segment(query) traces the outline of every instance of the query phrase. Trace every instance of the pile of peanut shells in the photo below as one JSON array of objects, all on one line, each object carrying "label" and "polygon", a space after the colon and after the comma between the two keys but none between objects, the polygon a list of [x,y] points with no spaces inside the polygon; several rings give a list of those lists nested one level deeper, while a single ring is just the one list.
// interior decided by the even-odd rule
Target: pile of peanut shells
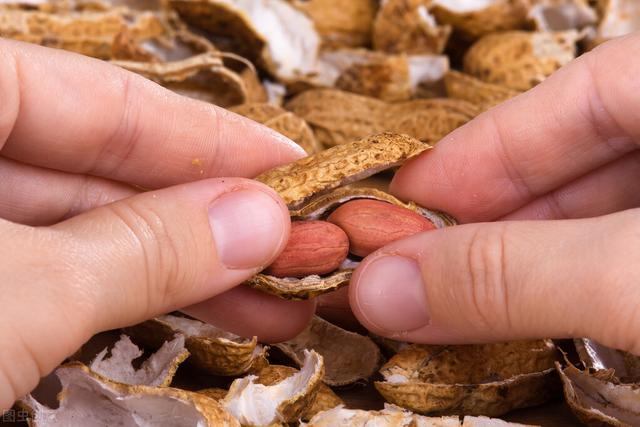
[{"label": "pile of peanut shells", "polygon": [[[383,189],[396,166],[430,148],[446,135],[484,111],[531,88],[577,56],[610,39],[640,30],[640,0],[1,0],[0,5],[0,36],[93,56],[143,76],[177,93],[221,106],[270,127],[297,142],[310,156],[256,177],[282,195],[290,210],[294,230],[286,250],[273,264],[245,284],[286,299],[304,299],[334,292],[346,285],[361,258],[386,243],[422,231],[455,226],[455,218],[410,202],[399,201]],[[220,425],[397,426],[516,426],[496,418],[516,409],[540,405],[563,395],[580,422],[591,425],[640,426],[640,360],[585,339],[559,346],[551,340],[460,346],[413,345],[342,329],[317,315],[295,339],[267,347],[252,337],[241,337],[178,313],[170,313],[126,329],[103,350],[89,358],[76,355],[55,371],[62,388],[56,407],[29,395],[16,404],[29,412],[32,425],[216,426]],[[360,408],[342,400],[344,389],[376,394],[377,408]],[[367,186],[373,176],[377,185]]]}]

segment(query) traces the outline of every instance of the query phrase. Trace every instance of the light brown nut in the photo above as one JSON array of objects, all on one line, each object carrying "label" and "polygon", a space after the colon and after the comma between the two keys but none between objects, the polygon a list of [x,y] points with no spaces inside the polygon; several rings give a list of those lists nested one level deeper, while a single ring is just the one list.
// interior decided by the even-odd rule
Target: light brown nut
[{"label": "light brown nut", "polygon": [[421,215],[407,209],[384,202],[373,200],[355,200],[346,203],[339,207],[326,220],[337,225],[345,232],[349,239],[349,249],[352,254],[363,257],[392,242],[418,233],[435,229],[435,225]]},{"label": "light brown nut", "polygon": [[574,30],[562,32],[532,32],[516,31],[490,34],[477,41],[466,53],[464,59],[464,71],[486,82],[502,85],[515,90],[524,91],[533,87],[541,82],[558,69],[575,58],[576,54],[576,43],[583,35]]},{"label": "light brown nut", "polygon": [[514,409],[538,405],[554,397],[559,391],[558,379],[555,373],[556,348],[550,340],[539,340],[479,345],[439,346],[435,345],[412,345],[403,349],[389,360],[380,370],[385,380],[376,382],[375,386],[387,401],[418,413],[498,416]]},{"label": "light brown nut", "polygon": [[312,275],[322,275],[332,272],[338,268],[346,258],[349,251],[349,241],[346,234],[340,227],[325,221],[294,221],[291,226],[291,233],[286,247],[274,262],[264,272],[277,277],[293,277],[300,278]]},{"label": "light brown nut", "polygon": [[443,53],[445,47],[451,31],[451,26],[440,26],[429,12],[427,0],[386,0],[375,18],[373,30],[372,41],[374,49],[392,53],[423,54]]}]

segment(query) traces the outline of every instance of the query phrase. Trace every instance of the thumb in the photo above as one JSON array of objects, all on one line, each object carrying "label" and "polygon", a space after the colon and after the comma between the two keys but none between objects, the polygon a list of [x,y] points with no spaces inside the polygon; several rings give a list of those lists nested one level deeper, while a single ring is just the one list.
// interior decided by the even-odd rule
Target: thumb
[{"label": "thumb", "polygon": [[14,399],[34,387],[38,379],[75,350],[94,333],[135,323],[163,313],[189,305],[221,293],[244,281],[271,262],[286,244],[290,227],[288,210],[274,191],[257,182],[239,178],[209,179],[142,194],[84,213],[50,228],[33,228],[0,220],[0,291],[3,296],[3,306],[0,312],[0,348],[7,349],[0,356],[0,411],[10,406]]},{"label": "thumb", "polygon": [[411,342],[456,344],[541,338],[590,337],[606,345],[639,353],[640,319],[637,314],[640,294],[640,210],[635,210],[593,219],[537,222],[508,222],[464,225],[420,234],[394,243],[367,257],[355,273],[350,285],[350,302],[356,316],[367,328],[380,335]]}]

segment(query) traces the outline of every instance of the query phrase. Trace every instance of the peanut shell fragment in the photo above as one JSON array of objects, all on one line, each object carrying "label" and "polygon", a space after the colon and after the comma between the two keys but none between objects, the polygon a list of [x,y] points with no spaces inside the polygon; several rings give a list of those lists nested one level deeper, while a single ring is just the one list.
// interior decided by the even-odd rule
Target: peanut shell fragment
[{"label": "peanut shell fragment", "polygon": [[539,31],[562,31],[574,29],[578,30],[596,23],[598,19],[597,12],[590,5],[588,0],[536,0],[534,4],[530,7],[528,14],[528,19],[532,22],[535,29]]},{"label": "peanut shell fragment", "polygon": [[431,14],[428,8],[429,0],[386,0],[382,5],[374,21],[372,41],[374,49],[391,53],[422,54],[439,54],[443,52],[452,28],[448,26],[441,26]]},{"label": "peanut shell fragment", "polygon": [[301,118],[275,105],[266,103],[247,103],[230,108],[231,111],[244,116],[265,125],[291,139],[299,145],[309,154],[314,154],[324,149],[317,140],[308,124]]},{"label": "peanut shell fragment", "polygon": [[176,334],[181,334],[185,336],[185,345],[191,355],[188,359],[188,363],[209,374],[227,376],[241,375],[250,371],[259,369],[266,364],[266,349],[257,343],[257,338],[244,338],[221,330],[212,325],[193,319],[171,315],[164,315],[125,329],[125,332],[136,341],[150,348],[157,348],[165,341],[169,340]]},{"label": "peanut shell fragment", "polygon": [[20,404],[32,413],[32,425],[36,427],[60,426],[71,427],[85,427],[90,419],[93,425],[113,426],[118,425],[134,426],[189,427],[196,425],[239,427],[239,423],[214,400],[200,394],[170,387],[155,387],[143,385],[129,385],[116,382],[95,373],[79,362],[72,362],[57,369],[56,374],[62,384],[63,390],[59,395],[59,407],[54,409],[45,406],[29,395]]},{"label": "peanut shell fragment", "polygon": [[550,341],[533,341],[481,345],[447,346],[412,345],[402,350],[388,361],[380,370],[386,381],[376,381],[375,386],[387,401],[415,412],[426,414],[456,414],[498,416],[517,408],[539,405],[553,397],[558,387],[553,367],[556,359],[556,348]]},{"label": "peanut shell fragment", "polygon": [[444,82],[447,94],[450,97],[463,100],[479,106],[483,111],[514,97],[521,93],[521,92],[499,85],[485,82],[470,75],[452,70],[444,76]]},{"label": "peanut shell fragment", "polygon": [[408,135],[430,144],[435,144],[446,135],[470,120],[480,112],[479,108],[465,101],[453,99],[426,99],[414,100],[398,103],[387,103],[380,100],[333,89],[318,89],[305,91],[288,102],[285,107],[304,119],[311,125],[318,140],[327,147],[343,144],[384,132],[389,132]]},{"label": "peanut shell fragment", "polygon": [[[341,386],[369,379],[375,372],[382,362],[382,356],[378,347],[367,337],[344,330],[315,315],[307,328],[297,336],[291,340],[273,345],[289,357],[300,367],[303,363],[305,350],[313,350],[322,355],[325,365],[325,375],[322,381],[331,386]],[[356,347],[358,351],[348,351]]]},{"label": "peanut shell fragment", "polygon": [[576,42],[583,36],[573,29],[565,32],[530,32],[516,31],[490,34],[477,41],[466,53],[464,59],[464,71],[486,82],[505,86],[514,90],[525,91],[537,85],[558,69],[575,58],[576,54]]}]

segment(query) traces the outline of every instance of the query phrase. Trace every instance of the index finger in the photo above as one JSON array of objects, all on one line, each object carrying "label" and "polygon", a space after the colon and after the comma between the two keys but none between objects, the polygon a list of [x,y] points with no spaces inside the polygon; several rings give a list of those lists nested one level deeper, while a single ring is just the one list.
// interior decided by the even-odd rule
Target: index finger
[{"label": "index finger", "polygon": [[390,190],[402,198],[413,200],[426,206],[448,212],[463,222],[494,220],[573,180],[638,148],[640,125],[640,33],[607,44],[580,57],[535,88],[524,94],[480,115],[439,142],[435,149],[408,163],[397,172]]},{"label": "index finger", "polygon": [[305,152],[287,138],[265,127],[210,104],[179,96],[139,76],[101,61],[62,51],[0,39],[0,155],[26,163],[69,172],[89,174],[132,183],[148,188],[157,188],[208,177],[221,176],[252,177],[267,169],[303,156]]}]

